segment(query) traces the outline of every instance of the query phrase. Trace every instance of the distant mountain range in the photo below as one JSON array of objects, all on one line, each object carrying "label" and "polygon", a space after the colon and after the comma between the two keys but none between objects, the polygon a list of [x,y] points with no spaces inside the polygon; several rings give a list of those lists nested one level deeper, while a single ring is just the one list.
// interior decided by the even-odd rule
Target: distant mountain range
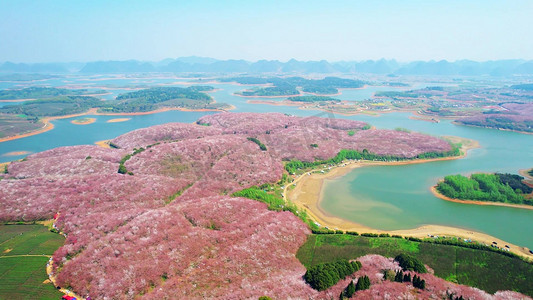
[{"label": "distant mountain range", "polygon": [[99,74],[106,73],[144,73],[148,72],[203,73],[248,73],[252,74],[265,73],[318,73],[322,74],[341,73],[359,73],[405,75],[424,75],[471,76],[486,75],[497,76],[520,75],[533,75],[533,61],[519,60],[503,60],[480,62],[465,60],[450,62],[445,60],[437,61],[418,61],[407,63],[400,63],[395,60],[371,60],[356,62],[351,61],[329,62],[324,60],[318,61],[300,61],[292,59],[287,62],[281,62],[277,60],[261,60],[254,62],[242,60],[219,60],[211,58],[191,56],[174,59],[167,59],[157,62],[146,62],[134,60],[118,61],[100,61],[84,63],[43,63],[31,64],[6,62],[0,65],[0,72],[21,73],[70,73],[74,72]]}]

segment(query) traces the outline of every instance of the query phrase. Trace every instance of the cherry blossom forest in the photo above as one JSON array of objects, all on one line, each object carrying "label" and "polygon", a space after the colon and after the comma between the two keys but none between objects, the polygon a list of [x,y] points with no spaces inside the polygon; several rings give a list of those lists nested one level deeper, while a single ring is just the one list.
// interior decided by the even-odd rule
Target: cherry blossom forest
[{"label": "cherry blossom forest", "polygon": [[[314,291],[302,278],[307,269],[296,259],[295,254],[310,232],[305,223],[288,211],[280,212],[268,210],[266,204],[245,198],[231,197],[232,193],[252,186],[280,181],[283,173],[283,161],[295,159],[309,161],[334,157],[343,148],[409,158],[428,152],[445,152],[451,149],[450,143],[435,137],[402,131],[371,129],[364,122],[314,117],[304,118],[275,113],[222,113],[203,117],[194,124],[172,123],[136,130],[111,140],[111,149],[91,145],[63,147],[31,155],[21,161],[11,163],[0,181],[0,218],[2,222],[52,219],[58,213],[56,227],[67,236],[65,243],[53,256],[53,268],[60,286],[68,287],[80,295],[98,299],[220,298],[225,299],[255,298],[264,295],[274,298],[336,298],[348,283],[349,277],[324,292]],[[355,297],[363,299],[387,295],[412,295],[412,287],[401,283],[380,281],[379,273],[383,268],[398,269],[392,260],[378,256],[368,256],[359,259],[364,267],[351,277],[367,274],[373,284],[371,289],[356,293]],[[455,290],[474,299],[488,297],[483,291],[450,283],[429,274],[422,274],[428,285],[423,296],[446,297],[446,291]],[[261,150],[249,137],[256,138],[266,146],[266,151]],[[495,295],[502,298],[517,296],[509,291]],[[123,167],[125,172],[116,172]]]}]

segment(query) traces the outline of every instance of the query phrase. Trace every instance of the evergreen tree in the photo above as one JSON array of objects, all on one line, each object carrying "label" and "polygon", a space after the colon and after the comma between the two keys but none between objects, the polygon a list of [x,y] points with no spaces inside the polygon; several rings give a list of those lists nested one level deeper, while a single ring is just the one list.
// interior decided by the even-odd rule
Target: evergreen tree
[{"label": "evergreen tree", "polygon": [[371,282],[370,284],[370,280],[368,276],[364,276],[366,289],[370,288]]},{"label": "evergreen tree", "polygon": [[365,275],[359,278],[357,283],[355,287],[355,289],[356,291],[361,290],[365,290],[369,288],[370,288],[370,281],[369,277]]},{"label": "evergreen tree", "polygon": [[353,282],[354,281],[350,281],[350,282],[346,288],[345,288],[344,292],[344,296],[348,298],[351,298],[355,292],[356,290],[356,288]]},{"label": "evergreen tree", "polygon": [[411,282],[411,275],[409,274],[405,274],[403,277],[403,282]]},{"label": "evergreen tree", "polygon": [[359,269],[361,265],[360,262],[349,262],[346,260],[339,261],[330,263],[319,264],[309,268],[304,276],[305,281],[311,285],[315,289],[321,291],[326,289],[336,284],[340,279],[344,279],[348,275],[352,274]]},{"label": "evergreen tree", "polygon": [[388,269],[389,270],[383,270],[383,276],[384,280],[393,281],[395,280],[396,272],[392,270]]},{"label": "evergreen tree", "polygon": [[417,286],[419,283],[419,277],[416,275],[414,275],[412,282],[414,287],[418,287]]},{"label": "evergreen tree", "polygon": [[397,282],[402,282],[403,280],[403,271],[399,270],[401,271],[397,271],[396,274],[394,281]]},{"label": "evergreen tree", "polygon": [[425,267],[423,263],[416,258],[406,254],[401,254],[395,257],[395,261],[397,261],[404,271],[407,270],[414,271],[418,273],[427,273],[427,269]]},{"label": "evergreen tree", "polygon": [[425,289],[425,280],[421,279],[419,276],[415,275],[413,279],[413,286],[420,289]]},{"label": "evergreen tree", "polygon": [[363,282],[362,277],[360,277],[357,282],[355,287],[356,289],[356,291],[362,290],[364,289],[364,285]]}]

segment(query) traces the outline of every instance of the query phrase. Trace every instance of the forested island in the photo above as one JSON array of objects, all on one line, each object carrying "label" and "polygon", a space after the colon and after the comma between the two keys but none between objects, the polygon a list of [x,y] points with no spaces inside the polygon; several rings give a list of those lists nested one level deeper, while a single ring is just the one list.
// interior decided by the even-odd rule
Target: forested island
[{"label": "forested island", "polygon": [[106,102],[99,108],[99,112],[104,113],[124,113],[147,112],[167,108],[202,109],[230,109],[231,106],[221,103],[215,103],[214,99],[203,92],[212,91],[214,87],[206,86],[193,86],[188,88],[172,87],[156,87],[119,95],[116,99],[118,101]]},{"label": "forested island", "polygon": [[[171,87],[156,87],[118,95],[115,101],[103,101],[97,98],[83,95],[88,90],[75,90],[51,88],[29,88],[18,90],[8,90],[2,91],[5,98],[17,98],[24,99],[30,97],[38,97],[38,99],[17,104],[0,107],[0,113],[25,116],[32,118],[56,116],[62,116],[86,112],[92,108],[98,108],[100,112],[122,113],[147,112],[165,108],[204,109],[229,109],[229,105],[215,103],[214,99],[204,92],[212,91],[214,87],[206,86],[195,86],[187,88]],[[82,94],[70,95],[75,92],[79,92]]]},{"label": "forested island", "polygon": [[531,194],[533,192],[533,188],[523,182],[524,177],[518,175],[505,173],[486,174],[484,173],[477,173],[467,177],[460,175],[450,175],[445,177],[443,181],[437,184],[436,189],[440,194],[453,199],[494,202],[498,202],[510,204],[518,204],[533,205],[533,198]]},{"label": "forested island", "polygon": [[45,127],[44,118],[55,118],[88,113],[92,109],[97,109],[100,114],[113,113],[142,113],[165,109],[171,109],[176,108],[181,109],[200,110],[204,109],[213,110],[227,110],[232,108],[229,104],[216,103],[214,99],[204,92],[212,91],[214,87],[206,86],[194,86],[189,88],[171,87],[158,87],[121,94],[115,100],[105,101],[92,96],[85,96],[89,91],[84,89],[76,90],[53,88],[28,88],[16,90],[8,90],[0,91],[0,96],[9,99],[28,99],[34,97],[39,99],[29,101],[25,101],[19,104],[11,104],[0,107],[0,138],[10,137],[22,134],[29,134]]},{"label": "forested island", "polygon": [[360,88],[364,87],[365,81],[333,77],[326,77],[322,79],[308,79],[300,77],[289,77],[285,78],[279,77],[264,78],[258,77],[235,77],[233,78],[225,78],[219,79],[219,81],[226,82],[236,82],[242,84],[269,84],[273,86],[242,91],[237,95],[248,96],[291,96],[298,95],[302,92],[320,95],[329,95],[339,93],[339,88]]}]

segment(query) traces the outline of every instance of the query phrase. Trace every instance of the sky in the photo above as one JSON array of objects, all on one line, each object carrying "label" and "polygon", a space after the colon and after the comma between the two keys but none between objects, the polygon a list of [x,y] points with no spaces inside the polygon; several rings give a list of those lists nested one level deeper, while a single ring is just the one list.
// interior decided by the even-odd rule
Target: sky
[{"label": "sky", "polygon": [[189,1],[81,0],[0,0],[0,62],[4,61],[32,63],[137,59],[151,61],[188,56],[203,56],[221,59],[242,59],[253,61],[262,59],[286,61],[292,58],[299,60],[357,61],[382,58],[403,61],[446,59],[452,61],[466,59],[481,61],[501,59],[533,59],[533,0],[498,1],[488,0],[436,0],[314,1],[273,1],[194,0]]}]

